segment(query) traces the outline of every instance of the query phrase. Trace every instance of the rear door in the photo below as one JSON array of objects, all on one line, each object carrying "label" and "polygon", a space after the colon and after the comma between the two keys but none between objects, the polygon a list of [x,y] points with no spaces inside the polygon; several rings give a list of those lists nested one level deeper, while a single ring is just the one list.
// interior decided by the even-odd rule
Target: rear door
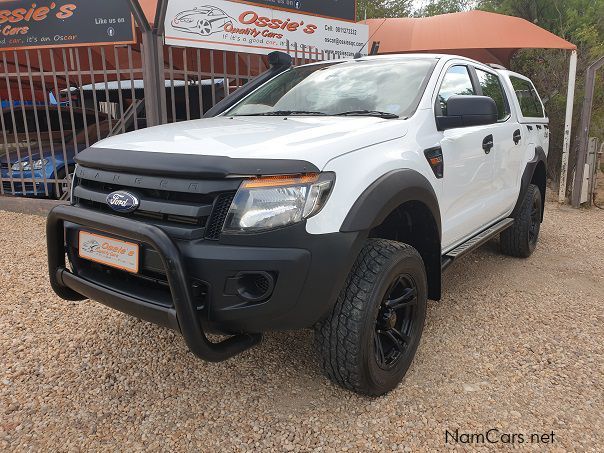
[{"label": "rear door", "polygon": [[490,97],[496,102],[498,110],[498,122],[488,127],[493,137],[493,149],[491,153],[493,165],[493,177],[489,191],[488,201],[494,219],[507,215],[513,208],[518,198],[518,185],[522,172],[522,166],[526,144],[526,136],[517,120],[511,114],[510,101],[503,87],[503,83],[499,75],[486,67],[475,66],[474,69],[478,83],[479,94]]},{"label": "rear door", "polygon": [[549,142],[549,120],[546,115],[542,101],[533,84],[529,79],[516,74],[510,74],[509,78],[515,97],[514,101],[519,114],[519,121],[524,129],[527,130],[528,144],[542,147],[546,155],[548,154]]},{"label": "rear door", "polygon": [[[490,202],[493,191],[493,153],[484,151],[483,144],[491,140],[492,126],[474,126],[450,129],[440,133],[440,141],[445,167],[443,182],[443,193],[441,210],[443,218],[443,247],[448,249],[492,223],[496,215],[496,210]],[[435,116],[446,116],[448,99],[454,95],[476,95],[479,89],[470,66],[463,64],[452,64],[446,71],[437,91],[435,106]]]}]

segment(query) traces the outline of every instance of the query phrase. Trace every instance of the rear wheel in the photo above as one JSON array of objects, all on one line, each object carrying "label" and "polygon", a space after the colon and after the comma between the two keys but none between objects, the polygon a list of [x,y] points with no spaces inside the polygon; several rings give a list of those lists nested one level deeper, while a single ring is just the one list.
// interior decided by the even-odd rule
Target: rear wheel
[{"label": "rear wheel", "polygon": [[427,285],[424,263],[418,252],[411,246],[393,241],[377,239],[370,239],[360,254],[352,270],[331,314],[317,326],[315,335],[324,371],[330,379],[344,387],[366,395],[377,396],[388,392],[398,385],[408,370],[419,344],[425,320],[427,301]]},{"label": "rear wheel", "polygon": [[534,251],[537,245],[542,218],[542,199],[540,189],[535,185],[530,184],[522,204],[518,216],[515,218],[513,226],[502,232],[500,236],[500,244],[502,252],[508,255],[521,258],[528,258]]}]

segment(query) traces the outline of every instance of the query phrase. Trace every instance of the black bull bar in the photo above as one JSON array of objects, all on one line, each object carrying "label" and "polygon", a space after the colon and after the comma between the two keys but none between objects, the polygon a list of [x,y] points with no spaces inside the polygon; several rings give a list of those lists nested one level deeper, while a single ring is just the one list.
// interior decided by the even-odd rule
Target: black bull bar
[{"label": "black bull bar", "polygon": [[[212,362],[224,361],[259,343],[261,339],[261,334],[242,334],[231,337],[219,343],[213,343],[207,338],[191,293],[191,288],[181,254],[173,240],[162,230],[158,227],[124,218],[72,206],[58,206],[51,211],[47,220],[47,237],[49,272],[50,283],[56,294],[63,299],[73,301],[92,299],[110,307],[144,320],[175,329],[181,333],[191,351],[201,359]],[[69,222],[80,226],[149,245],[160,254],[167,276],[174,308],[161,307],[90,282],[69,271],[66,266],[65,222]]]}]

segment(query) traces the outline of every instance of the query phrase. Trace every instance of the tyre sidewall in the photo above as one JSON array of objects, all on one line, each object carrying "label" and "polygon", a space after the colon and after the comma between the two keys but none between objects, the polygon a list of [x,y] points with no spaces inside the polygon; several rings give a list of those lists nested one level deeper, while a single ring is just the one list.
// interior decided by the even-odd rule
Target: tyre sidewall
[{"label": "tyre sidewall", "polygon": [[527,220],[530,226],[532,222],[531,213],[533,203],[536,202],[540,218],[539,222],[537,225],[537,231],[536,236],[534,241],[531,242],[530,231],[527,238],[527,245],[529,250],[529,254],[532,254],[535,250],[538,242],[540,230],[540,225],[542,214],[541,214],[543,206],[542,205],[542,200],[540,191],[538,187],[533,186],[534,190],[532,190],[532,197],[529,199],[527,196],[527,201],[529,204],[526,211],[528,217]]},{"label": "tyre sidewall", "polygon": [[[365,318],[362,342],[363,346],[362,355],[362,362],[366,368],[363,373],[367,376],[369,389],[380,389],[379,394],[387,393],[398,385],[406,373],[413,359],[421,338],[425,320],[427,304],[427,284],[423,261],[417,252],[410,254],[408,249],[400,251],[384,265],[369,297],[371,302],[367,308],[372,311]],[[374,351],[374,337],[375,325],[382,301],[393,280],[401,274],[409,275],[417,287],[417,316],[412,336],[412,342],[404,356],[395,367],[389,370],[382,369],[377,363]]]}]

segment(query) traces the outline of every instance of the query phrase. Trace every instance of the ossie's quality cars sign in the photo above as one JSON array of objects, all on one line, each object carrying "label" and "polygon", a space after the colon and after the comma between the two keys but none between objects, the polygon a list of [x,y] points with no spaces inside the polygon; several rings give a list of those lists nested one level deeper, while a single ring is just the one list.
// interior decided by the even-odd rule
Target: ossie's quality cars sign
[{"label": "ossie's quality cars sign", "polygon": [[368,27],[365,25],[293,12],[272,9],[224,0],[169,0],[166,20],[166,43],[174,45],[264,54],[274,51],[287,51],[289,46],[290,53],[296,46],[300,53],[303,48],[306,52],[327,51],[330,58],[343,58],[352,56],[361,49],[368,39]]},{"label": "ossie's quality cars sign", "polygon": [[122,0],[57,0],[53,1],[47,0],[30,1],[18,0],[0,0],[0,48],[4,49],[76,46],[92,44],[125,44],[134,42],[134,24],[127,1]]}]

